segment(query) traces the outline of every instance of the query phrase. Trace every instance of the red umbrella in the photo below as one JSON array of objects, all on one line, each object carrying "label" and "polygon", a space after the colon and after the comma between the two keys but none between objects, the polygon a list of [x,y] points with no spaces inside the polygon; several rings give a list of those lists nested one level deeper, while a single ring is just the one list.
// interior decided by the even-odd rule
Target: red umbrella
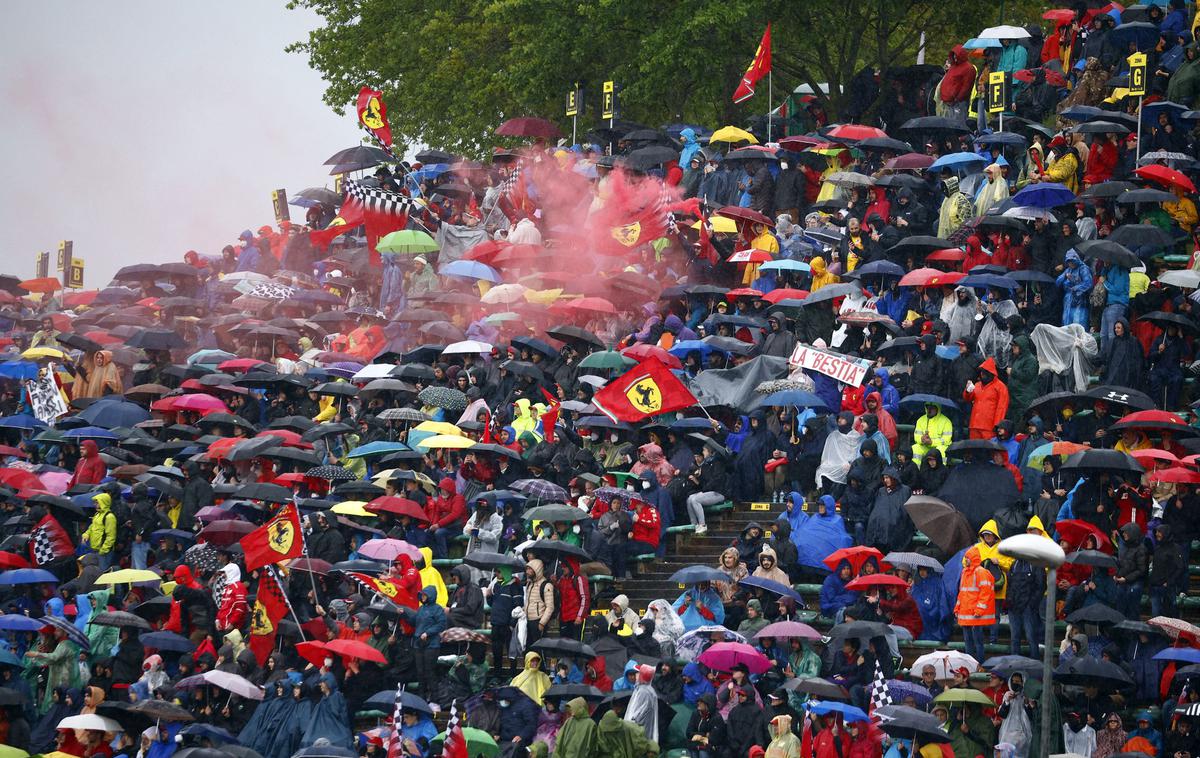
[{"label": "red umbrella", "polygon": [[511,243],[501,240],[487,240],[472,247],[465,252],[463,258],[470,260],[475,260],[488,263],[496,256],[514,245]]},{"label": "red umbrella", "polygon": [[1182,637],[1190,641],[1200,640],[1200,628],[1188,622],[1172,617],[1157,616],[1148,620],[1148,624],[1161,628],[1173,639],[1178,639]]},{"label": "red umbrella", "polygon": [[1055,529],[1064,540],[1073,548],[1081,548],[1086,538],[1090,536],[1095,538],[1099,550],[1111,554],[1113,547],[1110,540],[1099,528],[1086,521],[1078,519],[1058,521],[1055,525]]},{"label": "red umbrella", "polygon": [[281,439],[283,446],[311,449],[312,445],[303,441],[300,434],[292,430],[284,429],[269,429],[261,431],[254,436],[257,438],[272,436]]},{"label": "red umbrella", "polygon": [[752,248],[748,248],[743,250],[734,252],[727,260],[727,262],[734,263],[763,263],[768,262],[774,259],[772,254],[766,251]]},{"label": "red umbrella", "polygon": [[839,564],[844,560],[849,562],[854,574],[858,574],[868,558],[875,558],[882,568],[884,556],[877,548],[862,546],[854,546],[847,548],[840,549],[829,555],[823,562],[831,571],[836,571]]},{"label": "red umbrella", "polygon": [[879,573],[858,577],[845,585],[845,589],[856,591],[868,590],[873,587],[898,587],[908,589],[908,584],[904,580],[897,576],[889,574]]},{"label": "red umbrella", "polygon": [[549,249],[538,245],[528,244],[511,245],[491,258],[491,264],[501,266],[514,266],[528,264],[536,260],[554,254]]},{"label": "red umbrella", "polygon": [[26,558],[16,553],[4,551],[0,551],[0,569],[4,570],[15,569],[29,568],[32,566]]},{"label": "red umbrella", "polygon": [[201,530],[197,535],[206,541],[219,546],[227,546],[239,541],[244,536],[254,531],[258,527],[248,522],[229,519],[225,519],[213,522]]},{"label": "red umbrella", "polygon": [[0,483],[17,490],[26,489],[32,489],[41,490],[44,484],[32,472],[21,469],[7,468],[0,468]]},{"label": "red umbrella", "polygon": [[1191,469],[1179,467],[1173,467],[1154,471],[1149,474],[1149,480],[1156,483],[1191,484],[1200,484],[1200,473]]},{"label": "red umbrella", "polygon": [[561,136],[561,132],[555,124],[545,119],[533,117],[520,117],[507,120],[496,129],[495,134],[502,136],[554,139]]},{"label": "red umbrella", "polygon": [[962,262],[966,257],[966,252],[958,248],[947,248],[934,251],[927,255],[925,261],[948,262],[955,263]]},{"label": "red umbrella", "polygon": [[955,284],[967,275],[961,272],[947,272],[932,268],[919,268],[906,273],[900,280],[898,285],[920,287],[941,286]]},{"label": "red umbrella", "polygon": [[218,370],[224,372],[245,372],[266,363],[260,360],[249,358],[237,358],[224,361],[217,366]]},{"label": "red umbrella", "polygon": [[1164,450],[1149,448],[1130,452],[1130,455],[1141,463],[1148,469],[1152,467],[1152,462],[1159,461],[1173,464],[1186,463],[1190,463],[1185,459],[1182,461],[1171,452]]},{"label": "red umbrella", "polygon": [[1196,188],[1192,180],[1179,171],[1159,164],[1152,164],[1135,169],[1134,174],[1143,178],[1151,180],[1168,187],[1176,187],[1192,193],[1196,192]]},{"label": "red umbrella", "polygon": [[816,138],[800,135],[780,138],[778,142],[780,147],[786,150],[797,152],[801,152],[810,147],[820,144],[823,140]]},{"label": "red umbrella", "polygon": [[14,447],[7,445],[0,445],[0,456],[12,456],[22,458],[26,458],[29,456],[26,452]]},{"label": "red umbrella", "polygon": [[31,293],[50,293],[62,288],[61,282],[55,277],[42,277],[23,281],[19,283],[19,287]]},{"label": "red umbrella", "polygon": [[767,216],[759,212],[748,208],[737,206],[726,206],[715,212],[719,215],[738,220],[754,223],[760,223],[772,227],[774,226],[774,222]]},{"label": "red umbrella", "polygon": [[571,310],[581,312],[587,312],[610,315],[616,313],[615,307],[611,302],[606,299],[598,297],[584,297],[566,303],[565,307]]},{"label": "red umbrella", "polygon": [[1167,411],[1153,409],[1151,410],[1139,411],[1128,414],[1119,419],[1117,423],[1131,425],[1137,423],[1144,423],[1157,425],[1166,424],[1170,424],[1183,426],[1187,426],[1186,422],[1178,415]]},{"label": "red umbrella", "polygon": [[195,411],[205,414],[217,412],[229,413],[230,411],[223,401],[212,395],[205,393],[192,393],[173,398],[172,409],[177,410],[186,410]]},{"label": "red umbrella", "polygon": [[119,344],[124,343],[122,339],[102,330],[95,330],[84,333],[83,336],[95,342],[102,344]]},{"label": "red umbrella", "polygon": [[761,291],[747,287],[743,287],[730,290],[725,294],[729,298],[746,297],[761,298],[765,295]]},{"label": "red umbrella", "polygon": [[282,485],[283,486],[294,486],[305,483],[307,479],[306,475],[302,473],[289,473],[275,477],[273,483]]},{"label": "red umbrella", "polygon": [[919,153],[906,153],[888,160],[884,165],[884,169],[897,170],[923,170],[928,168],[935,161],[935,157]]},{"label": "red umbrella", "polygon": [[884,130],[874,127],[856,124],[844,124],[836,127],[826,133],[826,136],[841,141],[850,141],[855,142],[870,138],[886,138],[889,136]]},{"label": "red umbrella", "polygon": [[792,288],[780,288],[767,293],[763,295],[763,299],[772,304],[778,304],[781,300],[790,299],[801,300],[809,295],[809,291]]},{"label": "red umbrella", "polygon": [[639,343],[620,351],[622,355],[639,361],[652,357],[658,360],[670,368],[681,369],[682,365],[678,358],[662,348],[657,346],[643,343]]},{"label": "red umbrella", "polygon": [[361,641],[350,639],[335,639],[325,643],[325,649],[345,657],[385,664],[386,660],[384,656],[380,651]]},{"label": "red umbrella", "polygon": [[324,666],[324,660],[328,653],[325,643],[316,640],[298,643],[295,647],[296,652],[305,660],[318,668]]},{"label": "red umbrella", "polygon": [[91,305],[99,294],[99,290],[87,290],[85,291],[75,291],[67,293],[63,295],[63,308],[69,308]]},{"label": "red umbrella", "polygon": [[428,517],[419,504],[412,500],[406,498],[394,496],[381,496],[372,500],[365,505],[365,510],[374,513],[389,513],[399,516],[408,516],[422,522],[428,522]]}]

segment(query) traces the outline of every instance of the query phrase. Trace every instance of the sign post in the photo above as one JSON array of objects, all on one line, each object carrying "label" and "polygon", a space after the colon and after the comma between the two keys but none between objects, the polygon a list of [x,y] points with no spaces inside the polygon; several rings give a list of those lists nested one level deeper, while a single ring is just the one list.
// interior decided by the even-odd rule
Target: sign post
[{"label": "sign post", "polygon": [[1137,144],[1135,151],[1135,159],[1140,158],[1141,150],[1141,142],[1142,104],[1146,93],[1147,57],[1145,53],[1137,52],[1127,57],[1129,68],[1129,94],[1138,96],[1138,110]]},{"label": "sign post", "polygon": [[80,258],[72,258],[70,263],[67,267],[65,273],[65,287],[73,289],[82,289],[84,286],[84,260]]},{"label": "sign post", "polygon": [[271,195],[275,219],[277,224],[290,220],[290,214],[287,197],[285,189],[277,189],[272,191]]},{"label": "sign post", "polygon": [[576,144],[577,124],[577,119],[582,109],[583,97],[583,92],[578,83],[576,83],[575,88],[567,93],[565,115],[572,118],[572,145]]},{"label": "sign post", "polygon": [[37,254],[36,259],[36,277],[41,278],[49,277],[49,253],[46,251],[42,251]]},{"label": "sign post", "polygon": [[602,111],[601,118],[609,120],[610,129],[613,126],[617,109],[617,95],[615,89],[615,82],[611,80],[603,82],[602,97]]},{"label": "sign post", "polygon": [[69,286],[69,270],[70,265],[73,260],[73,241],[69,240],[65,240],[59,242],[57,261],[57,269],[61,274],[61,280],[64,288]]},{"label": "sign post", "polygon": [[1003,114],[1008,106],[1011,88],[1009,73],[1004,71],[989,72],[987,91],[987,111],[988,115],[999,114],[999,130],[1003,132]]}]

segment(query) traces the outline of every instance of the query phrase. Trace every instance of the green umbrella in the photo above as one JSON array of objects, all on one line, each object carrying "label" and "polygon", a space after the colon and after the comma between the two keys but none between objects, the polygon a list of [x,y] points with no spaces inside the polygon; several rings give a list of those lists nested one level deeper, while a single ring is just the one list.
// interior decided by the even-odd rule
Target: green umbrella
[{"label": "green umbrella", "polygon": [[613,350],[607,350],[589,354],[579,364],[581,368],[623,370],[636,364],[636,362]]},{"label": "green umbrella", "polygon": [[987,695],[980,691],[972,688],[955,688],[946,690],[933,699],[935,703],[952,703],[965,704],[972,703],[994,708],[995,704]]},{"label": "green umbrella", "polygon": [[[496,758],[499,754],[499,747],[491,735],[482,730],[463,726],[462,731],[466,742],[469,758],[476,758],[481,755],[487,758]],[[439,750],[446,737],[446,732],[444,731],[434,737],[430,742],[430,747]]]},{"label": "green umbrella", "polygon": [[439,249],[437,244],[430,235],[422,231],[405,229],[387,234],[377,243],[376,248],[380,253],[403,254],[419,254],[437,251]]}]

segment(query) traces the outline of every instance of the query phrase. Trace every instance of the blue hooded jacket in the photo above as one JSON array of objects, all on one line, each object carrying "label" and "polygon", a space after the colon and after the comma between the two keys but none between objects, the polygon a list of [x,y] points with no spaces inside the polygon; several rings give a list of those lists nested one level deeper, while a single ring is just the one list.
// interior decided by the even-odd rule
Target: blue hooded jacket
[{"label": "blue hooded jacket", "polygon": [[832,496],[824,495],[820,500],[825,506],[827,513],[823,516],[818,513],[809,514],[804,512],[804,502],[799,493],[794,492],[789,495],[793,506],[791,511],[781,515],[781,519],[786,518],[792,528],[790,536],[792,542],[796,545],[799,565],[825,569],[823,562],[826,557],[839,549],[850,547],[853,541],[845,529],[843,518],[836,512],[836,505]]},{"label": "blue hooded jacket", "polygon": [[[850,562],[843,561],[838,564],[837,570],[828,575],[823,582],[819,597],[819,602],[822,615],[829,618],[834,618],[839,610],[852,605],[857,601],[859,596],[858,592],[845,589],[846,582],[841,579],[839,573],[843,567],[850,567]],[[852,571],[850,582],[854,579]]]},{"label": "blue hooded jacket", "polygon": [[874,375],[881,378],[882,382],[882,386],[874,389],[880,395],[883,406],[894,417],[898,415],[900,398],[900,394],[890,381],[890,374],[886,368],[875,368]]},{"label": "blue hooded jacket", "polygon": [[700,151],[701,147],[696,138],[694,130],[690,128],[681,129],[680,138],[683,145],[678,163],[679,167],[685,170],[689,167],[691,159],[696,153]]},{"label": "blue hooded jacket", "polygon": [[632,691],[636,685],[636,677],[634,682],[630,682],[628,677],[630,673],[637,674],[638,662],[630,658],[626,663],[621,677],[614,681],[612,690],[613,692]]},{"label": "blue hooded jacket", "polygon": [[[918,608],[922,620],[923,628],[920,640],[935,640],[943,642],[949,638],[953,615],[951,605],[942,578],[932,572],[927,578],[915,580],[910,593]],[[961,566],[961,557],[958,564]]]},{"label": "blue hooded jacket", "polygon": [[246,243],[246,246],[241,250],[238,256],[236,272],[257,272],[260,258],[260,252],[254,241],[254,236],[250,230],[244,230],[238,238]]},{"label": "blue hooded jacket", "polygon": [[[425,649],[434,650],[440,649],[440,633],[446,629],[446,617],[444,609],[436,603],[437,591],[434,586],[428,586],[419,591],[420,606],[415,612],[405,608],[405,616],[410,619],[414,629],[412,636],[414,646]],[[426,634],[426,639],[422,642],[421,635]]]},{"label": "blue hooded jacket", "polygon": [[683,684],[683,698],[685,703],[694,707],[700,698],[706,694],[715,696],[716,690],[705,675],[699,664],[693,661],[687,664],[680,674],[692,681]]},{"label": "blue hooded jacket", "polygon": [[[708,625],[723,625],[725,617],[725,610],[719,594],[711,587],[703,592],[698,586],[691,586],[677,598],[673,605],[684,624],[685,631],[690,631]],[[696,608],[696,602],[702,603],[706,609],[712,613],[713,619],[706,619]],[[686,599],[688,603],[687,608],[681,612],[680,607]]]},{"label": "blue hooded jacket", "polygon": [[402,725],[400,729],[401,740],[408,739],[413,741],[421,751],[421,756],[428,756],[430,752],[430,743],[439,731],[431,718],[422,714],[414,726]]}]

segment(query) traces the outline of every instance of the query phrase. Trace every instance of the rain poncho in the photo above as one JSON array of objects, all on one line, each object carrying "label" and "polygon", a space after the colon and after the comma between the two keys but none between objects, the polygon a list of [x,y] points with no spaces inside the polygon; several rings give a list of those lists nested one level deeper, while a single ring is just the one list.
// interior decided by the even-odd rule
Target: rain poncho
[{"label": "rain poncho", "polygon": [[1002,368],[1008,366],[1009,347],[1014,339],[1011,332],[997,324],[995,318],[998,317],[1006,322],[1011,318],[1019,315],[1018,310],[1012,300],[1006,299],[995,303],[995,310],[993,314],[985,316],[982,328],[978,336],[977,347],[978,351],[982,356],[994,358]]},{"label": "rain poncho", "polygon": [[801,740],[791,731],[791,715],[782,714],[774,717],[769,723],[768,729],[772,739],[766,749],[765,758],[799,758],[801,754]]},{"label": "rain poncho", "polygon": [[1039,323],[1033,329],[1031,335],[1041,371],[1049,371],[1064,378],[1068,389],[1078,392],[1086,391],[1097,354],[1096,340],[1084,326],[1076,324],[1060,327]]},{"label": "rain poncho", "polygon": [[916,603],[922,619],[923,629],[920,639],[925,639],[943,641],[949,639],[952,614],[951,607],[942,578],[933,572],[926,577],[916,579],[910,591],[911,596]]},{"label": "rain poncho", "polygon": [[510,682],[511,686],[516,687],[526,694],[540,707],[543,703],[543,696],[552,684],[548,675],[543,672],[534,661],[540,661],[540,654],[530,651],[525,654],[525,668]]},{"label": "rain poncho", "polygon": [[552,755],[556,758],[590,758],[594,753],[596,742],[596,723],[591,719],[585,699],[577,697],[567,702],[565,709],[568,715],[557,733],[555,747]]},{"label": "rain poncho", "polygon": [[686,631],[691,631],[702,626],[723,624],[725,616],[725,609],[720,597],[714,589],[701,590],[698,585],[690,587],[678,597],[674,604],[674,608],[679,615]]},{"label": "rain poncho", "polygon": [[1008,683],[1010,698],[1006,701],[1007,714],[1002,716],[1003,720],[999,727],[998,734],[998,740],[1011,744],[1015,749],[1014,755],[1018,758],[1027,758],[1030,754],[1031,742],[1033,734],[1031,720],[1025,706],[1027,698],[1024,692],[1012,692],[1013,679],[1010,675]]},{"label": "rain poncho", "polygon": [[650,683],[655,671],[654,666],[638,666],[637,684],[634,688],[625,712],[625,720],[641,727],[650,740],[658,741],[659,737],[658,710],[658,695]]},{"label": "rain poncho", "polygon": [[[950,339],[952,343],[973,336],[978,299],[974,292],[971,288],[959,286],[955,288],[952,298],[945,302],[941,310],[940,317],[949,327]],[[965,301],[960,301],[959,294],[965,294]]]},{"label": "rain poncho", "polygon": [[656,599],[650,603],[645,617],[655,622],[653,637],[662,645],[669,642],[673,644],[685,631],[683,621],[667,601],[663,599]]},{"label": "rain poncho", "polygon": [[332,674],[326,673],[318,680],[318,684],[324,684],[329,690],[313,707],[312,714],[302,739],[302,746],[312,746],[318,739],[325,738],[330,744],[350,749],[353,745],[353,739],[350,730],[351,723],[345,698],[337,688],[337,682]]},{"label": "rain poncho", "polygon": [[[860,442],[862,435],[847,425],[847,432],[840,428],[831,432],[826,439],[821,459],[821,463],[816,472],[816,480],[819,486],[823,477],[840,484],[844,484],[851,464],[858,456]],[[848,415],[851,423],[854,416],[845,411],[841,416]]]},{"label": "rain poncho", "polygon": [[826,505],[825,514],[815,513],[811,514],[805,513],[803,498],[797,493],[791,493],[792,509],[784,515],[792,527],[790,538],[797,548],[798,563],[803,566],[820,567],[825,557],[837,550],[852,545],[852,540],[845,528],[842,516],[836,512],[833,498],[827,495],[820,498]]}]

